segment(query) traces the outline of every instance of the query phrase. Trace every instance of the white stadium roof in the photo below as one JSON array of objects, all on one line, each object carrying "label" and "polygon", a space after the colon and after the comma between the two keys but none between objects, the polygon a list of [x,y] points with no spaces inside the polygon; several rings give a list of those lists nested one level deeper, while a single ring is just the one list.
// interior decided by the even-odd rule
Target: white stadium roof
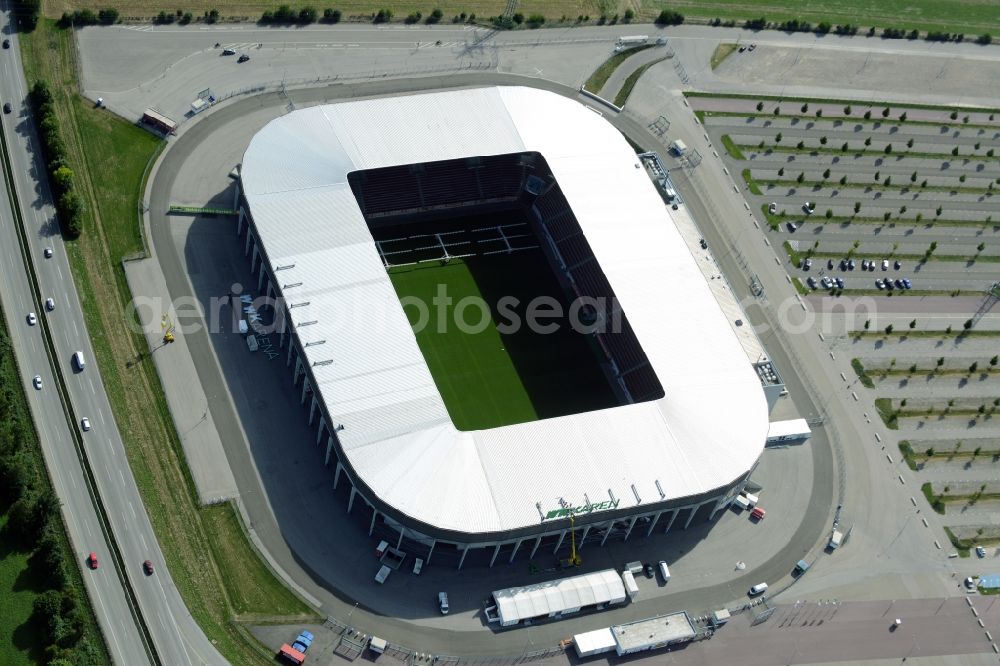
[{"label": "white stadium roof", "polygon": [[[313,388],[332,418],[345,427],[337,435],[353,470],[373,492],[404,515],[441,529],[470,533],[500,532],[539,525],[539,510],[557,509],[560,496],[574,505],[607,500],[611,491],[623,510],[639,504],[631,486],[645,503],[667,500],[699,494],[729,484],[752,467],[763,449],[768,430],[767,409],[760,382],[654,187],[628,143],[605,119],[577,102],[552,93],[524,87],[491,87],[338,103],[294,111],[269,123],[252,139],[242,162],[242,182],[259,240],[272,266],[283,297],[296,306],[289,310],[316,383]],[[347,178],[350,171],[529,150],[541,153],[554,174],[666,393],[660,400],[479,431],[461,432],[454,427],[381,260]]]}]

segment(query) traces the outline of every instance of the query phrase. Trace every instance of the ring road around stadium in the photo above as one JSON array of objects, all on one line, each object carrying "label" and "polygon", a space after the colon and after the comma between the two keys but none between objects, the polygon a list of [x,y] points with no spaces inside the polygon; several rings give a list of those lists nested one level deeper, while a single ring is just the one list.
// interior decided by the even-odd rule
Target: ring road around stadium
[{"label": "ring road around stadium", "polygon": [[672,219],[672,215],[631,146],[603,117],[573,100],[527,87],[487,87],[330,104],[295,111],[272,121],[254,136],[242,159],[239,226],[261,295],[244,309],[273,327],[305,404],[336,484],[350,483],[349,509],[370,511],[370,534],[381,521],[397,535],[397,544],[426,562],[447,549],[461,568],[469,549],[487,548],[491,563],[568,549],[570,532],[578,545],[686,527],[697,517],[710,520],[740,492],[760,458],[768,432],[768,408],[760,376]]}]

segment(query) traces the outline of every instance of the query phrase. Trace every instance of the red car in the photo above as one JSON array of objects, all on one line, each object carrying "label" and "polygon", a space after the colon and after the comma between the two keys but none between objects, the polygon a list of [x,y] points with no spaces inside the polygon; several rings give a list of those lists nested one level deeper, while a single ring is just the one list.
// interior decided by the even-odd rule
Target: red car
[{"label": "red car", "polygon": [[90,569],[95,570],[99,569],[99,563],[98,558],[95,552],[91,552],[87,558],[87,563]]},{"label": "red car", "polygon": [[764,519],[765,515],[765,510],[758,506],[758,507],[754,508],[752,512],[750,517],[755,520],[759,521]]},{"label": "red car", "polygon": [[143,562],[143,570],[147,576],[154,574],[154,568],[152,563],[149,559]]}]

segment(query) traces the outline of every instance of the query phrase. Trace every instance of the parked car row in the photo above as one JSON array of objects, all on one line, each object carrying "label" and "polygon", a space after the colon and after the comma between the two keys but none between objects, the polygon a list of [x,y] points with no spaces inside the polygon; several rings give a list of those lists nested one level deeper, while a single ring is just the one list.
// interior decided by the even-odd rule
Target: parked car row
[{"label": "parked car row", "polygon": [[824,276],[818,282],[815,277],[809,276],[806,281],[810,289],[817,289],[820,285],[825,289],[831,289],[835,288],[844,290],[846,282],[841,278]]},{"label": "parked car row", "polygon": [[912,283],[908,278],[904,278],[892,280],[891,278],[887,278],[883,279],[876,279],[875,282],[876,287],[880,290],[887,290],[892,291],[894,288],[904,290],[908,290],[912,288]]}]

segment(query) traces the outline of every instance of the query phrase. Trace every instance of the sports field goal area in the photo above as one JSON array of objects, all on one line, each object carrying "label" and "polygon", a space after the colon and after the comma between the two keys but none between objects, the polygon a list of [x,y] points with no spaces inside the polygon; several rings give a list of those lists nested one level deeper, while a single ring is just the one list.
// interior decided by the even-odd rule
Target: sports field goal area
[{"label": "sports field goal area", "polygon": [[474,228],[422,233],[376,240],[376,246],[386,268],[402,267],[435,261],[445,263],[451,260],[500,254],[506,254],[538,248],[537,241],[525,221]]}]

